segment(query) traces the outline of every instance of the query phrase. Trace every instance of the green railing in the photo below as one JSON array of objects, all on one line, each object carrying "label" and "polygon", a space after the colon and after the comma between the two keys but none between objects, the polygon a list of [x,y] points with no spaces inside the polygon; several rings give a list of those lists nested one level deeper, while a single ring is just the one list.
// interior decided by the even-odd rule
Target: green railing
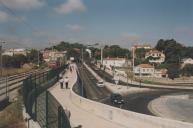
[{"label": "green railing", "polygon": [[59,75],[60,73],[64,73],[64,68],[65,70],[66,66],[63,66],[59,68],[58,69],[40,73],[34,74],[25,79],[23,85],[23,98],[26,111],[31,117],[33,120],[37,121],[42,128],[71,128],[69,120],[66,115],[64,110],[58,102],[50,93],[47,89],[54,85],[58,80],[59,79]]}]

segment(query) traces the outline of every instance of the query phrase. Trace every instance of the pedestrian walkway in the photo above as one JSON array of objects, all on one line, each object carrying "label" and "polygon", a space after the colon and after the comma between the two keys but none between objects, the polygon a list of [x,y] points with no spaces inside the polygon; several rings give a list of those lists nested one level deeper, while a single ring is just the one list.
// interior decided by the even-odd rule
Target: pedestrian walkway
[{"label": "pedestrian walkway", "polygon": [[[66,109],[70,110],[71,114],[70,120],[72,127],[76,127],[79,125],[83,126],[81,127],[84,128],[125,128],[124,126],[120,126],[120,124],[117,124],[108,120],[105,120],[105,119],[93,114],[86,111],[77,106],[71,101],[70,97],[71,89],[61,89],[59,83],[55,83],[57,84],[48,90],[51,92],[51,93],[58,101],[62,106],[65,110]],[[63,77],[68,76],[69,80],[69,88],[73,88],[71,87],[75,84],[77,77],[77,75],[75,70],[71,70],[73,71],[71,73],[68,69],[64,75]],[[72,66],[77,66],[73,64]]]}]

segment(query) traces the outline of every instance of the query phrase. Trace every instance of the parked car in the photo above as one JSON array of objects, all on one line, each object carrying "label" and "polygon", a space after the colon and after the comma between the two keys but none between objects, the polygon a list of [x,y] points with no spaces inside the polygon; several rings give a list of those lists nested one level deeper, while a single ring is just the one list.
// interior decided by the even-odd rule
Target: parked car
[{"label": "parked car", "polygon": [[111,100],[112,104],[118,104],[119,105],[124,104],[124,101],[121,95],[117,93],[112,93],[111,96]]},{"label": "parked car", "polygon": [[104,82],[103,81],[99,81],[98,83],[97,81],[97,86],[100,87],[104,87]]}]

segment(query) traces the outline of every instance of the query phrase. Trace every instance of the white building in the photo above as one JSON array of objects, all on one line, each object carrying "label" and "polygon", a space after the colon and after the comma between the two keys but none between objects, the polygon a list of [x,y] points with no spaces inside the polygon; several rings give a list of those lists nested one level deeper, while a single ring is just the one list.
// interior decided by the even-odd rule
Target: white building
[{"label": "white building", "polygon": [[44,61],[48,62],[51,61],[56,61],[61,58],[61,59],[65,59],[64,58],[66,54],[66,51],[58,52],[60,51],[54,51],[46,50],[48,51],[43,51],[43,57]]},{"label": "white building", "polygon": [[138,45],[134,45],[130,48],[133,50],[134,50],[138,49],[143,48],[147,50],[152,49],[151,45],[147,44],[136,44]]},{"label": "white building", "polygon": [[147,59],[147,58],[151,57],[149,60],[150,63],[159,63],[160,64],[164,62],[165,60],[165,54],[164,53],[157,50],[151,50],[145,54],[145,58]]},{"label": "white building", "polygon": [[154,76],[154,77],[159,78],[167,78],[168,77],[167,70],[168,69],[155,69]]},{"label": "white building", "polygon": [[193,64],[193,59],[191,58],[184,58],[182,61],[181,67],[183,68],[185,65],[189,64]]},{"label": "white building", "polygon": [[154,73],[154,69],[155,70],[153,66],[149,64],[141,64],[135,67],[134,68],[134,74],[137,76],[145,77],[143,76],[148,77],[152,77]]},{"label": "white building", "polygon": [[107,58],[103,59],[103,66],[106,66],[107,68],[111,68],[112,66],[117,67],[125,67],[127,64],[128,63],[128,65],[131,65],[131,63],[129,60],[127,63],[127,59],[125,58]]},{"label": "white building", "polygon": [[27,50],[23,48],[20,48],[16,49],[12,48],[10,49],[6,49],[3,53],[2,55],[6,55],[10,56],[17,55],[21,54],[25,56],[27,55]]},{"label": "white building", "polygon": [[141,64],[135,67],[134,68],[134,73],[136,76],[145,77],[158,77],[156,78],[168,77],[167,73],[167,69],[155,69],[154,66],[153,66],[149,64]]}]

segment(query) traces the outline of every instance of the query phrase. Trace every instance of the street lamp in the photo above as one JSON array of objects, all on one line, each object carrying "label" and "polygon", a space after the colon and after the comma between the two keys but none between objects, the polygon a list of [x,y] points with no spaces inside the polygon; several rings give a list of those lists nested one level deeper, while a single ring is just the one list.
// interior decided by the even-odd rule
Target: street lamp
[{"label": "street lamp", "polygon": [[1,72],[0,70],[1,74],[1,78],[3,74],[2,72],[3,70],[3,63],[2,60],[3,62],[2,57],[2,52],[3,54],[2,49],[3,44],[5,44],[5,41],[0,41],[0,68]]}]

